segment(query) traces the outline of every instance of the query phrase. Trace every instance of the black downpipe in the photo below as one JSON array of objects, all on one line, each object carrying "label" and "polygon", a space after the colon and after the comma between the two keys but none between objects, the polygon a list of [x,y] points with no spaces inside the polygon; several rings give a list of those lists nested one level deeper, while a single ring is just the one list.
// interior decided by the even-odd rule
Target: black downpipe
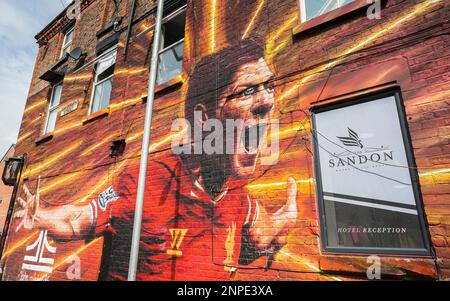
[{"label": "black downpipe", "polygon": [[129,18],[127,32],[125,45],[124,50],[124,61],[128,60],[127,59],[127,56],[129,44],[130,36],[131,34],[132,24],[136,8],[136,0],[133,0],[133,2],[130,11],[130,16]]}]

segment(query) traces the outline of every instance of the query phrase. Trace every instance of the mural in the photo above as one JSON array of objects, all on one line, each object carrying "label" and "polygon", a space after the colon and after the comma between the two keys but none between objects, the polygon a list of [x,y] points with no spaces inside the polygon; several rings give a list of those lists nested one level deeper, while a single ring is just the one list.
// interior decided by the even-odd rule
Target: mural
[{"label": "mural", "polygon": [[[137,280],[266,280],[283,279],[342,280],[348,276],[332,276],[321,270],[323,265],[332,271],[346,264],[327,258],[320,258],[319,216],[315,190],[313,146],[310,109],[316,101],[376,86],[382,81],[394,82],[406,67],[376,58],[379,69],[363,70],[370,62],[350,62],[348,66],[339,66],[348,55],[365,47],[383,33],[386,39],[390,30],[413,19],[418,12],[427,10],[433,6],[417,5],[383,24],[358,33],[358,38],[336,28],[336,38],[323,41],[314,37],[301,43],[293,43],[292,28],[300,21],[296,1],[285,1],[294,8],[290,10],[280,9],[275,1],[194,1],[187,7],[183,57],[183,74],[175,84],[160,87],[155,103],[146,185]],[[140,18],[134,29],[128,53],[124,58],[124,42],[118,44],[110,104],[106,113],[86,121],[92,90],[93,66],[88,64],[78,70],[70,64],[63,83],[61,108],[76,102],[75,109],[58,118],[52,140],[37,146],[35,141],[41,134],[38,125],[45,122],[39,113],[45,112],[49,90],[34,78],[19,137],[17,153],[27,153],[28,157],[14,212],[14,219],[3,256],[4,280],[127,280],[138,177],[149,60],[153,38],[151,18]],[[101,13],[103,6],[90,3],[91,8],[84,10],[75,27],[74,43],[89,53],[86,63],[95,58],[93,40],[76,34],[102,15],[106,20],[121,12],[124,16],[129,8],[124,3],[111,13]],[[57,36],[49,40],[46,58],[42,46],[36,74],[55,63],[49,56],[57,47]],[[359,139],[351,140],[353,133],[346,128],[334,139],[362,149],[367,141]],[[111,144],[121,140],[127,145],[121,154],[111,154]],[[365,274],[365,263],[352,263],[351,267],[360,267]],[[151,8],[143,6],[137,9],[137,16]],[[420,269],[421,264],[409,264],[407,268]],[[332,73],[346,75],[337,80]],[[367,74],[380,74],[375,80]]]},{"label": "mural", "polygon": [[[235,150],[229,154],[170,155],[151,161],[149,165],[142,231],[138,280],[223,279],[229,279],[231,273],[241,265],[249,266],[257,259],[264,256],[268,257],[264,268],[269,268],[277,251],[286,244],[287,234],[296,225],[297,211],[297,187],[294,178],[288,179],[286,203],[274,213],[270,213],[255,199],[251,198],[244,188],[247,180],[254,176],[262,143],[256,140],[257,148],[253,153],[249,149],[242,153],[236,151],[243,138],[248,149],[249,135],[236,129],[232,136],[236,137]],[[270,118],[275,108],[273,90],[270,85],[274,76],[264,59],[263,52],[259,45],[250,40],[244,40],[236,46],[227,48],[200,61],[190,78],[185,110],[187,118],[192,124],[206,120],[194,120],[194,110],[200,110],[203,119],[215,117],[219,120],[252,120],[258,128],[270,123]],[[39,207],[39,187],[34,195],[24,184],[23,188],[26,198],[18,198],[20,209],[14,215],[21,220],[16,230],[25,229],[43,229],[38,239],[31,247],[55,253],[57,249],[48,245],[47,236],[57,241],[88,240],[104,235],[106,231],[111,232],[110,243],[104,256],[119,256],[124,262],[111,261],[107,268],[109,272],[108,279],[126,279],[130,242],[136,196],[129,191],[136,188],[138,177],[137,173],[129,172],[121,175],[117,185],[110,187],[87,205],[44,208]],[[205,78],[217,77],[220,83],[228,83],[219,93],[215,88],[215,81],[205,82]],[[25,263],[23,269],[41,272],[52,271],[48,268],[31,267]],[[53,263],[38,253],[36,259],[40,263]],[[220,73],[216,72],[217,59],[224,66],[219,66]],[[248,56],[242,56],[243,49],[250,52]],[[193,142],[190,146],[194,147],[203,140]],[[239,62],[238,66],[234,61],[238,56]],[[229,143],[229,136],[222,140]],[[179,271],[189,271],[186,275]],[[249,131],[248,127],[241,131]]]}]

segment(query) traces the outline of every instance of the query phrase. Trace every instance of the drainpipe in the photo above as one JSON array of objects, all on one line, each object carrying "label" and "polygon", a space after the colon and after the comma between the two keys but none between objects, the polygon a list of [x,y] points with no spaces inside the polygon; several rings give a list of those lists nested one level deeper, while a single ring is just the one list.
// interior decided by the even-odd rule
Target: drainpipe
[{"label": "drainpipe", "polygon": [[136,0],[133,0],[130,12],[130,14],[127,31],[126,38],[125,46],[124,48],[124,52],[123,56],[125,61],[127,58],[128,50],[129,46],[129,42],[131,33],[133,19],[135,14],[136,6]]},{"label": "drainpipe", "polygon": [[151,132],[153,105],[155,92],[157,68],[158,64],[158,56],[161,32],[161,28],[163,13],[164,0],[158,0],[157,9],[157,15],[153,43],[151,62],[150,75],[148,85],[148,95],[146,107],[146,111],[144,125],[144,131],[142,145],[140,167],[135,212],[133,230],[132,241],[130,253],[129,269],[128,274],[128,281],[136,281],[136,276],[139,252],[139,248],[141,229],[143,209],[147,171],[148,160]]}]

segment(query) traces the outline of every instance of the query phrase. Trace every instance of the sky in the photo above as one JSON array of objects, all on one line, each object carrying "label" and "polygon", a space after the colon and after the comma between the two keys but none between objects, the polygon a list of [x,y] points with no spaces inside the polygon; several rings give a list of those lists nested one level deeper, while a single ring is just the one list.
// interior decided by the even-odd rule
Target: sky
[{"label": "sky", "polygon": [[1,159],[11,145],[16,141],[28,92],[38,48],[34,36],[59,14],[70,0],[0,0],[0,157]]}]

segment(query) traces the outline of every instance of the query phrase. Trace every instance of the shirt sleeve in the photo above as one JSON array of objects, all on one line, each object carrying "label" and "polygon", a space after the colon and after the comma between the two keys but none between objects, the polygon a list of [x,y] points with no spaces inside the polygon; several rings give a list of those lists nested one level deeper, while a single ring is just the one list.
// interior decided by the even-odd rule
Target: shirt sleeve
[{"label": "shirt sleeve", "polygon": [[269,255],[267,251],[262,251],[257,249],[256,244],[250,237],[250,230],[255,224],[259,216],[260,212],[260,205],[258,201],[250,198],[247,194],[248,210],[245,222],[244,222],[242,230],[241,246],[239,260],[239,265],[247,266],[249,265],[259,258],[265,255]]},{"label": "shirt sleeve", "polygon": [[90,202],[89,205],[90,213],[91,233],[93,233],[93,236],[98,236],[107,231],[110,223],[112,209],[114,205],[118,202],[122,202],[124,201],[116,192],[113,186],[111,186],[97,196],[98,197]]}]

